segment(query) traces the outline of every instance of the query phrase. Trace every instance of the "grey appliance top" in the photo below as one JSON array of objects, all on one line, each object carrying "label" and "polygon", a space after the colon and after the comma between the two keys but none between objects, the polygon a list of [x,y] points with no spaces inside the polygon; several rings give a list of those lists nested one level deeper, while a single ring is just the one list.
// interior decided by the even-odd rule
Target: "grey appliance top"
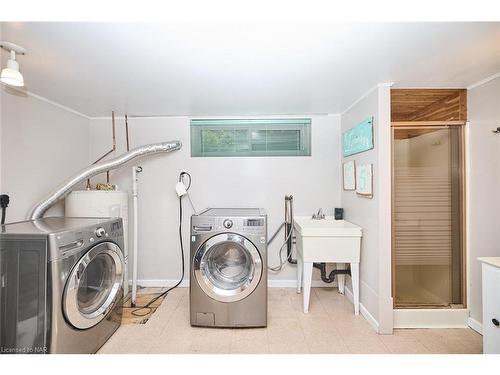
[{"label": "grey appliance top", "polygon": [[86,227],[90,227],[105,222],[115,219],[109,218],[87,218],[65,217],[47,217],[41,219],[18,222],[1,225],[0,234],[18,234],[45,235],[70,231],[75,229],[80,230]]},{"label": "grey appliance top", "polygon": [[206,216],[229,217],[243,217],[260,216],[265,215],[265,210],[258,208],[210,208],[198,214],[201,216]]}]

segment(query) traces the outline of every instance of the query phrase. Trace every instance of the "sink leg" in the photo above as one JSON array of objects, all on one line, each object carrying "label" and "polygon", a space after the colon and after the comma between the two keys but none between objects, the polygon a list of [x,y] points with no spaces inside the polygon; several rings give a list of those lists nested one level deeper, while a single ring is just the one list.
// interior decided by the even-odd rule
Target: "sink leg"
[{"label": "sink leg", "polygon": [[352,287],[354,306],[354,311],[355,315],[359,315],[359,263],[352,263],[350,264],[351,268],[351,273]]},{"label": "sink leg", "polygon": [[310,296],[312,280],[313,263],[311,262],[303,262],[303,307],[304,313],[308,313],[309,309]]},{"label": "sink leg", "polygon": [[303,263],[302,258],[300,253],[297,253],[297,293],[300,294],[301,292],[302,285],[303,271]]}]

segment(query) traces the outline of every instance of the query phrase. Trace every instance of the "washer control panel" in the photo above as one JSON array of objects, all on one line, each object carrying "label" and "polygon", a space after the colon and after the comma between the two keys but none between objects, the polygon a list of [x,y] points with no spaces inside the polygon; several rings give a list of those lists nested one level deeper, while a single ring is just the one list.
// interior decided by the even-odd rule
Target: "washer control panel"
[{"label": "washer control panel", "polygon": [[253,217],[249,218],[245,217],[208,217],[194,216],[192,222],[192,231],[194,234],[227,231],[252,235],[266,235],[266,226],[265,219],[261,217]]},{"label": "washer control panel", "polygon": [[51,237],[54,242],[54,247],[59,251],[51,253],[50,260],[67,257],[83,251],[92,245],[94,245],[102,241],[106,241],[110,240],[116,242],[121,246],[123,246],[123,225],[121,219],[113,219],[111,220],[104,220],[96,225],[79,228],[76,230],[69,230],[52,235]]}]

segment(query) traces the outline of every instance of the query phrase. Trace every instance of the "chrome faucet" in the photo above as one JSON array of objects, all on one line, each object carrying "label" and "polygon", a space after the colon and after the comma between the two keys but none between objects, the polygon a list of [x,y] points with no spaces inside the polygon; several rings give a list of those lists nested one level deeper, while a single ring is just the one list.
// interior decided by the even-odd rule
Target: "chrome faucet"
[{"label": "chrome faucet", "polygon": [[322,208],[319,208],[318,212],[312,215],[312,219],[318,220],[325,219],[325,215],[322,210]]}]

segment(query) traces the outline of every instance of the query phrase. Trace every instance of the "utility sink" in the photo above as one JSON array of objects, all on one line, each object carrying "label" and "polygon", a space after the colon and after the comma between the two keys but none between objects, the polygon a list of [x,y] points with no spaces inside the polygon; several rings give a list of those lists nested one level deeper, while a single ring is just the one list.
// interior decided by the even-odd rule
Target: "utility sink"
[{"label": "utility sink", "polygon": [[[352,296],[355,314],[359,314],[359,269],[362,228],[345,220],[335,220],[332,216],[324,219],[313,219],[309,216],[294,216],[294,225],[296,237],[297,261],[297,292],[301,292],[303,287],[303,312],[307,314],[309,310],[310,288],[311,290],[313,264],[317,262],[336,263],[336,269],[345,269],[349,264],[352,283]],[[345,274],[337,274],[339,292],[344,294]]]},{"label": "utility sink", "polygon": [[362,233],[361,227],[344,220],[336,220],[332,217],[328,216],[324,219],[313,219],[309,216],[294,216],[295,229],[301,236],[306,237],[314,236],[315,237],[361,237]]}]

